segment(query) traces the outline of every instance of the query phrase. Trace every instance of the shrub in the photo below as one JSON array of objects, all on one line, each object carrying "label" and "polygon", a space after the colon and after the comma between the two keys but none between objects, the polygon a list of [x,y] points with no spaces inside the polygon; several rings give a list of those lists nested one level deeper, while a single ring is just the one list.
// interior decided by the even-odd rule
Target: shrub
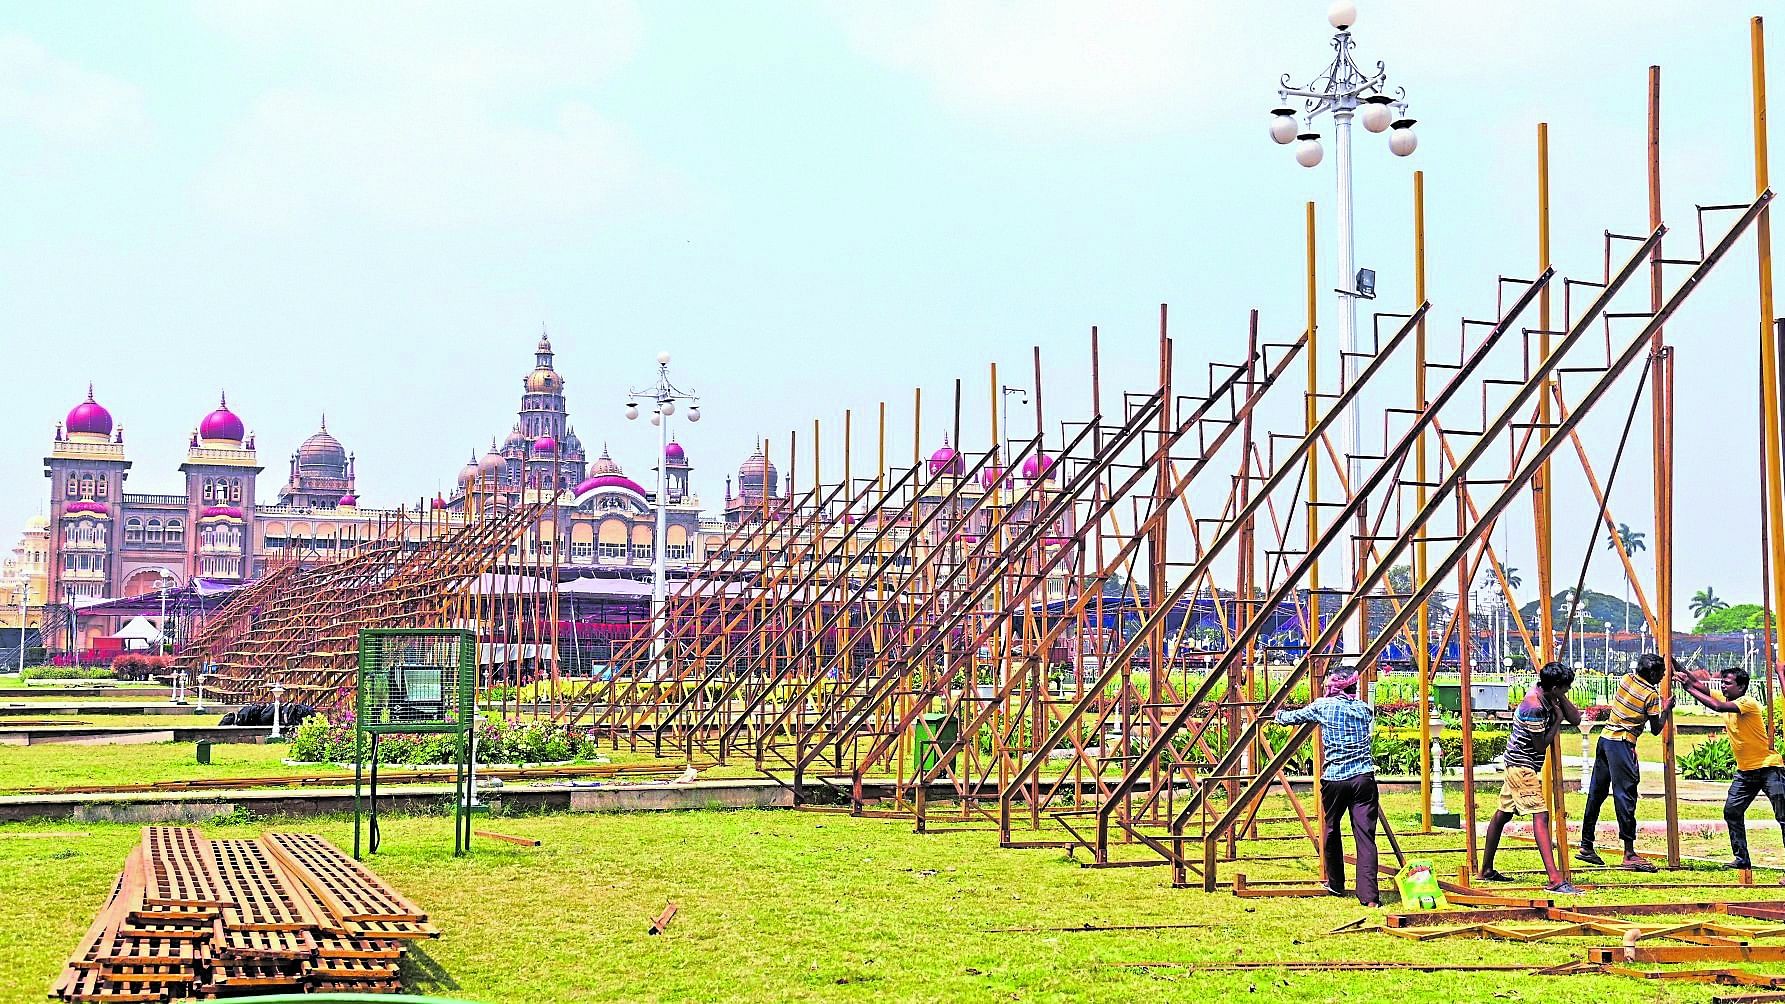
[{"label": "shrub", "polygon": [[1732,749],[1726,736],[1719,736],[1703,742],[1687,753],[1678,757],[1678,767],[1682,776],[1696,780],[1729,780],[1735,776],[1736,764]]},{"label": "shrub", "polygon": [[140,653],[124,653],[114,658],[110,668],[117,679],[129,681],[143,681],[169,670],[173,662],[173,657],[163,655],[159,656]]},{"label": "shrub", "polygon": [[39,666],[25,668],[21,675],[21,680],[111,680],[115,678],[110,667],[87,666]]},{"label": "shrub", "polygon": [[[512,722],[486,721],[478,727],[476,748],[478,763],[550,762],[595,758],[601,753],[592,729],[547,722]],[[357,752],[354,747],[355,729],[351,713],[332,721],[323,715],[312,716],[300,724],[293,737],[291,747],[292,760],[349,763],[369,758],[369,736]],[[454,763],[458,755],[458,736],[445,733],[394,733],[379,737],[379,759],[381,764],[422,765],[442,765]]]},{"label": "shrub", "polygon": [[[1417,731],[1377,729],[1372,741],[1372,755],[1379,773],[1407,775],[1419,772],[1421,742]],[[1509,735],[1505,730],[1476,729],[1473,733],[1473,752],[1475,765],[1491,763],[1504,754]],[[1462,761],[1462,735],[1460,729],[1443,729],[1437,736],[1442,752],[1442,760],[1447,772],[1458,769]]]}]

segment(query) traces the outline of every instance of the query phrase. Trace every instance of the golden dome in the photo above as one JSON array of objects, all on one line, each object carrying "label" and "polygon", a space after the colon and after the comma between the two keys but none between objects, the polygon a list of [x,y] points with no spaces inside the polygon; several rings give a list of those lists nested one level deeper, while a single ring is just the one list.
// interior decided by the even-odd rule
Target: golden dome
[{"label": "golden dome", "polygon": [[528,392],[537,393],[556,393],[561,391],[563,386],[563,378],[554,370],[544,366],[534,369],[525,379],[525,387]]}]

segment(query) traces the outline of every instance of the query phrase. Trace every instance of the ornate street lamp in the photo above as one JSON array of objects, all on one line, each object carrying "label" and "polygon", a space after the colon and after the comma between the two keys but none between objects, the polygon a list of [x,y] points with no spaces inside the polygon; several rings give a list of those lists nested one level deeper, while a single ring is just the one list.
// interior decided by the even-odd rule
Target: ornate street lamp
[{"label": "ornate street lamp", "polygon": [[[1333,123],[1338,195],[1338,245],[1339,305],[1342,381],[1348,387],[1356,381],[1358,364],[1357,300],[1368,295],[1359,290],[1353,231],[1353,178],[1351,152],[1351,123],[1355,116],[1369,133],[1388,131],[1390,152],[1405,157],[1417,148],[1413,119],[1407,117],[1403,89],[1388,93],[1386,66],[1378,61],[1370,72],[1358,66],[1353,57],[1354,41],[1350,30],[1357,20],[1357,6],[1349,0],[1338,0],[1329,6],[1328,19],[1335,32],[1331,44],[1334,54],[1324,70],[1303,86],[1292,85],[1289,73],[1280,78],[1278,107],[1271,113],[1270,138],[1282,145],[1294,144],[1294,157],[1300,165],[1312,169],[1324,161],[1324,150],[1312,123],[1323,114],[1329,114]],[[1348,455],[1347,476],[1350,485],[1361,484],[1359,404],[1353,399],[1342,417],[1341,442]],[[1355,581],[1354,555],[1346,554],[1345,568]],[[1297,127],[1296,101],[1301,102],[1301,126]],[[1361,640],[1348,638],[1348,645]]]},{"label": "ornate street lamp", "polygon": [[670,440],[667,420],[675,415],[677,401],[688,402],[686,418],[689,422],[699,422],[701,415],[698,395],[691,390],[685,391],[675,386],[668,377],[669,353],[665,351],[657,355],[657,371],[654,383],[644,388],[631,390],[624,411],[627,420],[636,420],[640,414],[639,400],[648,401],[652,406],[650,421],[659,431],[655,525],[655,536],[652,555],[652,648],[654,669],[660,674],[663,668],[663,621],[665,616],[667,511],[668,497],[667,451]]}]

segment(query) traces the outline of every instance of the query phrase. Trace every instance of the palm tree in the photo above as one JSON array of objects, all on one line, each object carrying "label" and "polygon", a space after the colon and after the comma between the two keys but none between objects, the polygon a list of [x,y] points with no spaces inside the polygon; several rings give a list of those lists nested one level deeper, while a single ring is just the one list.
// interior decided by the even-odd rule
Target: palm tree
[{"label": "palm tree", "polygon": [[[1608,549],[1618,549],[1618,545],[1622,543],[1622,550],[1629,556],[1646,549],[1645,532],[1634,531],[1627,523],[1617,523],[1615,538],[1608,538]],[[1627,572],[1625,576],[1624,613],[1624,632],[1629,633],[1629,597],[1631,582]]]},{"label": "palm tree", "polygon": [[1728,608],[1729,604],[1724,600],[1714,595],[1714,587],[1707,587],[1694,594],[1690,602],[1691,609],[1695,616],[1701,619],[1713,612]]}]

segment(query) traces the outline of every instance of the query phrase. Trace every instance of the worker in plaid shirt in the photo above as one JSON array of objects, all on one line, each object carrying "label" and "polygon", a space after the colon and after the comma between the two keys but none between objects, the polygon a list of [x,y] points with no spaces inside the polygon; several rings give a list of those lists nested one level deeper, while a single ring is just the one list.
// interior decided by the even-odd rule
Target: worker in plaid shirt
[{"label": "worker in plaid shirt", "polygon": [[1356,850],[1357,872],[1356,897],[1365,907],[1379,907],[1376,832],[1380,809],[1371,745],[1374,710],[1358,698],[1359,675],[1353,667],[1339,666],[1325,679],[1325,696],[1300,709],[1277,712],[1275,721],[1289,725],[1312,723],[1319,725],[1324,764],[1321,776],[1323,840],[1328,892],[1336,896],[1344,895],[1345,860],[1338,827],[1348,814]]}]

